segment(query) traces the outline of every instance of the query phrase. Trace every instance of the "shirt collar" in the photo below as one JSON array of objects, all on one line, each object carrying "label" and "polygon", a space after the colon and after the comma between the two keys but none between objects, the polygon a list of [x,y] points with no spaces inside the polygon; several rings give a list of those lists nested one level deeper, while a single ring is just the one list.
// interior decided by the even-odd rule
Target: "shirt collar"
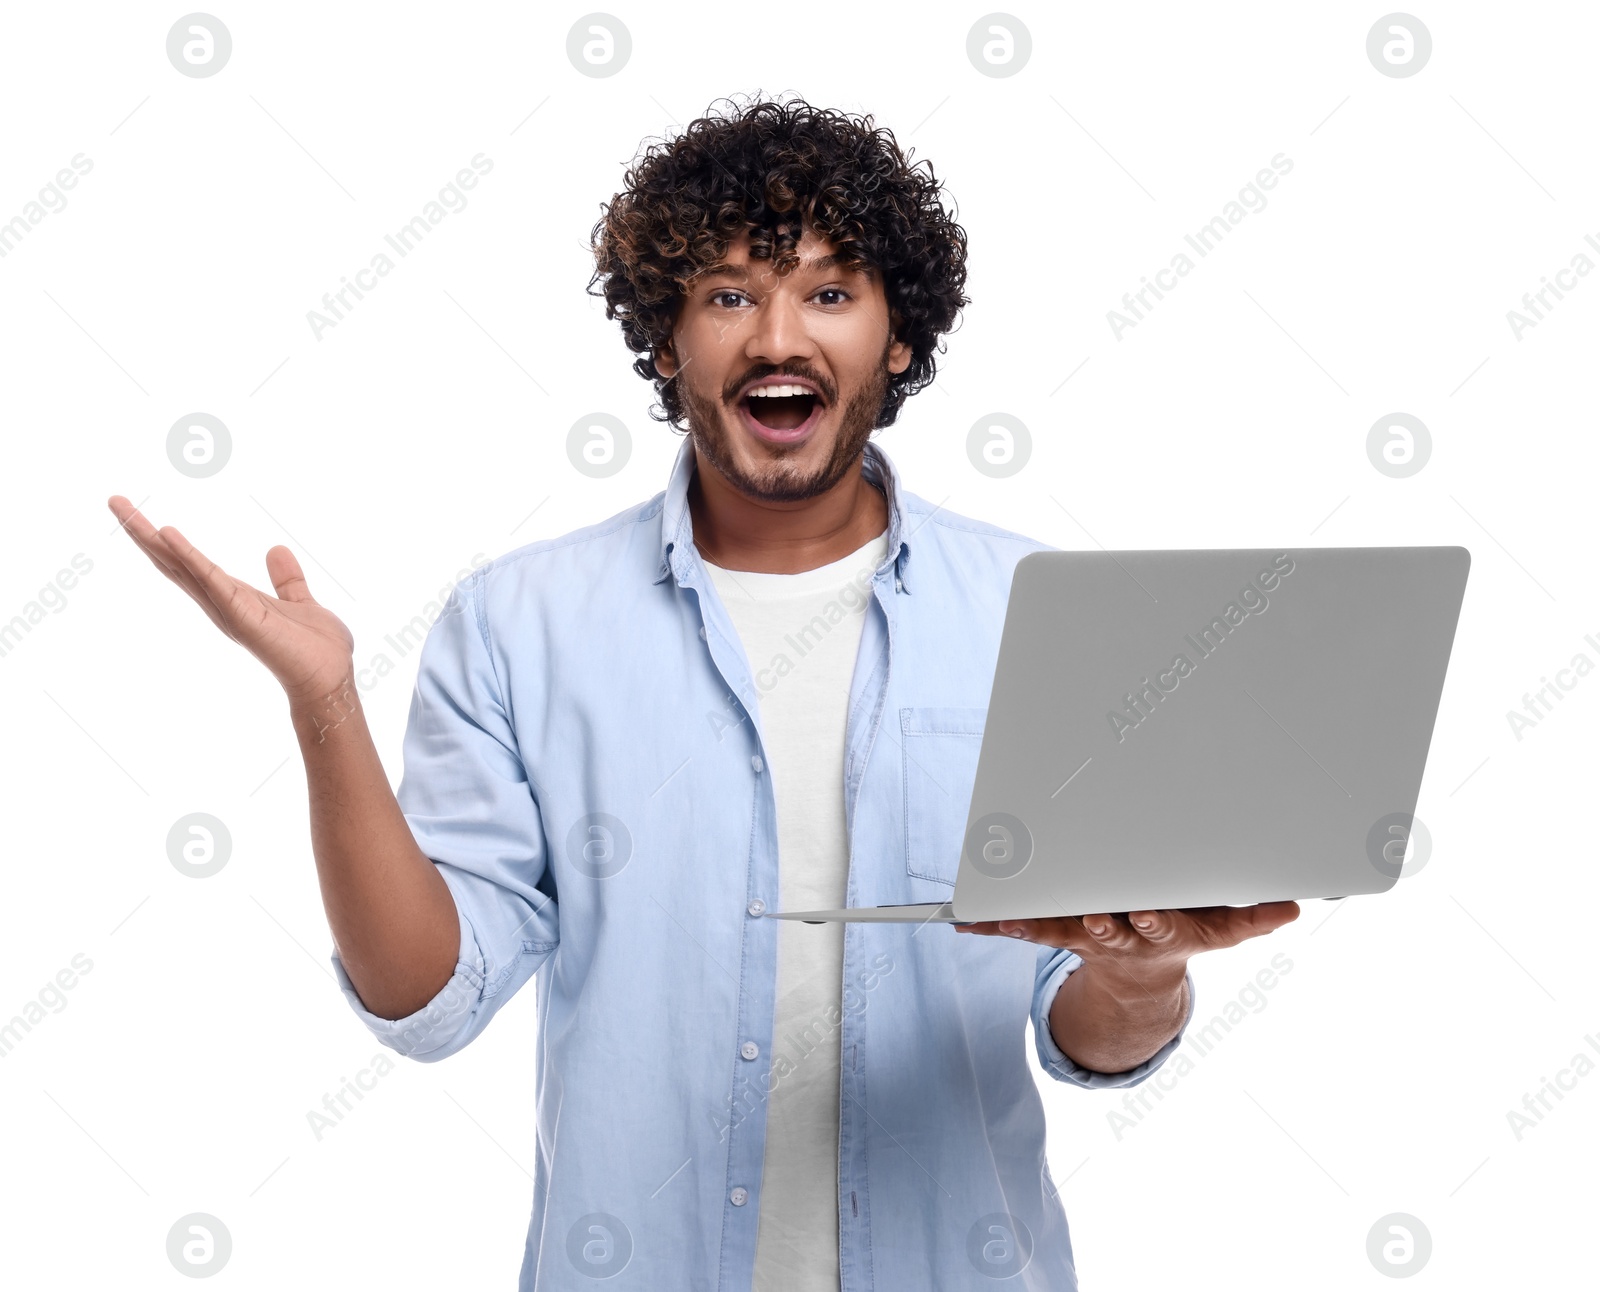
[{"label": "shirt collar", "polygon": [[[699,563],[699,555],[692,539],[692,519],[687,500],[688,487],[697,467],[692,438],[685,433],[673,466],[662,504],[661,561],[654,583],[660,583],[671,574],[682,585]],[[864,448],[861,475],[884,491],[888,510],[887,555],[878,572],[892,564],[896,569],[895,587],[897,591],[910,591],[906,573],[910,555],[900,478],[890,459],[878,444],[869,441]]]}]

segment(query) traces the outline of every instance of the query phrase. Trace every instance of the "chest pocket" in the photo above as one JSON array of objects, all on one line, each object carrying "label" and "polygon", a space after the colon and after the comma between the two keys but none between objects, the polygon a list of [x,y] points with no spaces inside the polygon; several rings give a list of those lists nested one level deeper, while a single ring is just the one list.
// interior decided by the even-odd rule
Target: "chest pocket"
[{"label": "chest pocket", "polygon": [[905,821],[906,865],[908,875],[954,886],[956,878],[987,712],[984,708],[915,707],[899,709]]}]

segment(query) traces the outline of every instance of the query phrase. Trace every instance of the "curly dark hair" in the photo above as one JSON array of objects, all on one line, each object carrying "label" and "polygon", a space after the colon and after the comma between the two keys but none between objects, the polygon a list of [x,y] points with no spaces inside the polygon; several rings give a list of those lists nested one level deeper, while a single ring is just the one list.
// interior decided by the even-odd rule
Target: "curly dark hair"
[{"label": "curly dark hair", "polygon": [[927,160],[913,163],[887,128],[875,128],[871,116],[855,116],[795,99],[779,103],[758,98],[744,105],[725,98],[732,111],[696,119],[676,138],[647,145],[624,176],[625,189],[606,205],[590,236],[597,268],[586,290],[605,299],[607,319],[620,320],[638,374],[655,383],[662,410],[651,415],[681,429],[684,409],[676,384],[655,371],[655,355],[669,345],[681,301],[694,275],[723,259],[732,241],[748,230],[752,259],[772,259],[780,273],[798,261],[796,246],[808,227],[832,243],[847,266],[875,270],[884,285],[895,338],[911,346],[912,362],[902,374],[891,373],[874,427],[891,426],[907,397],[933,382],[941,335],[951,330],[966,299],[966,233],[940,202],[941,186]]}]

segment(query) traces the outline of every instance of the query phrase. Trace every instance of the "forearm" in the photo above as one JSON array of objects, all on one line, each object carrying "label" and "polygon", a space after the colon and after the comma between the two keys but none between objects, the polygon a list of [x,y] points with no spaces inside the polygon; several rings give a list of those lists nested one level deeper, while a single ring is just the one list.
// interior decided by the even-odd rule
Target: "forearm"
[{"label": "forearm", "polygon": [[367,1009],[385,1019],[403,1018],[429,1002],[453,975],[459,948],[459,924],[454,899],[436,867],[418,847],[391,788],[372,739],[354,686],[349,683],[335,692],[312,701],[292,702],[289,709],[306,767],[312,844],[323,902],[340,960]]},{"label": "forearm", "polygon": [[1189,1008],[1184,968],[1136,982],[1115,968],[1085,964],[1069,975],[1057,993],[1049,1012],[1049,1027],[1056,1044],[1072,1061],[1092,1071],[1108,1073],[1126,1072],[1149,1059],[1179,1032]]}]

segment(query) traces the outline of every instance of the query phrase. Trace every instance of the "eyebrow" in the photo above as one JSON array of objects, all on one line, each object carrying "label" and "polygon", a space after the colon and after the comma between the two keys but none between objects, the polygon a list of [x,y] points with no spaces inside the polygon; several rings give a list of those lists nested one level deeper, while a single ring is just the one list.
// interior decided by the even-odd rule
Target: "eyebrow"
[{"label": "eyebrow", "polygon": [[[818,272],[837,267],[871,276],[871,266],[850,263],[841,253],[832,253],[823,256],[806,258],[799,261],[795,267],[802,271]],[[748,267],[724,262],[704,268],[695,275],[696,280],[721,276],[744,280],[749,278]]]}]

